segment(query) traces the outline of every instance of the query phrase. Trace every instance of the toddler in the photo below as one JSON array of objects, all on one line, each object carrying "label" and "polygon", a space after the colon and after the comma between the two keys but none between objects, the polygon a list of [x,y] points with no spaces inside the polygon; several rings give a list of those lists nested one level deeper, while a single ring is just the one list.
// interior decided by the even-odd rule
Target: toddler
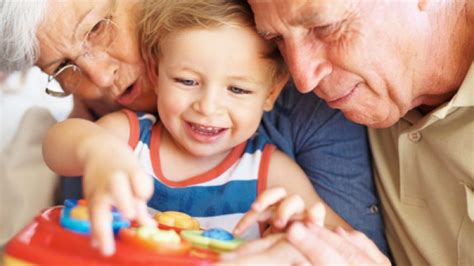
[{"label": "toddler", "polygon": [[[210,0],[143,1],[143,16],[140,23],[143,53],[148,63],[147,67],[157,93],[157,112],[159,116],[126,110],[105,116],[95,123],[77,119],[69,119],[52,128],[45,139],[44,156],[47,163],[58,175],[84,175],[84,194],[89,203],[93,241],[106,255],[114,252],[113,236],[110,225],[110,207],[115,205],[125,217],[138,220],[141,224],[154,224],[147,212],[147,206],[160,211],[182,211],[198,219],[202,228],[220,227],[231,231],[261,193],[268,188],[284,188],[285,193],[268,193],[266,202],[276,203],[288,195],[299,194],[292,202],[297,206],[309,206],[321,201],[303,172],[296,163],[262,137],[255,133],[264,111],[270,111],[277,97],[288,79],[287,69],[276,47],[259,36],[256,31],[251,10],[245,1]],[[269,220],[268,212],[262,212],[259,218],[255,211],[238,230],[247,239],[260,237],[260,230],[256,223],[252,224],[248,221]],[[329,209],[326,223],[335,226],[351,227]],[[278,221],[281,228],[287,221]],[[300,197],[304,204],[297,203]]]}]

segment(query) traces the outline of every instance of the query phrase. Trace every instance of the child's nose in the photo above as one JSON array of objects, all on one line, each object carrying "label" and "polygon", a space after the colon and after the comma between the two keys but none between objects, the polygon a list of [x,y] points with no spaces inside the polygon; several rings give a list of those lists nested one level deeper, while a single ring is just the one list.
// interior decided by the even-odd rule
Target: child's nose
[{"label": "child's nose", "polygon": [[202,96],[199,100],[195,102],[195,106],[194,107],[197,111],[204,115],[209,116],[219,113],[222,105],[221,103],[222,99],[219,96],[217,92],[209,91],[202,95]]}]

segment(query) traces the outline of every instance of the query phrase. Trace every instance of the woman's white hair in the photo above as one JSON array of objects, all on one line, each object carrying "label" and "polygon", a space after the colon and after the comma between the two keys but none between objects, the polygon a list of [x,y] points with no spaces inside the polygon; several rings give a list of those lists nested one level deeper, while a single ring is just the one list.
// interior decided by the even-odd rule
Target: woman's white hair
[{"label": "woman's white hair", "polygon": [[40,23],[45,18],[48,0],[0,0],[0,72],[9,73],[14,71],[27,69],[35,64],[38,58],[39,52],[38,42],[36,36],[36,32]]}]

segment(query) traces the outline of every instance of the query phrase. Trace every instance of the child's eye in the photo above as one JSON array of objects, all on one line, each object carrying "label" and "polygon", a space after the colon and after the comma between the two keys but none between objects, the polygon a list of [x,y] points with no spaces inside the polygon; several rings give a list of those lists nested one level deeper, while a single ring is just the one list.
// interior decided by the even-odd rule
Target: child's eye
[{"label": "child's eye", "polygon": [[250,94],[251,92],[251,91],[231,86],[233,87],[229,87],[229,91],[230,91],[235,94]]},{"label": "child's eye", "polygon": [[194,80],[189,79],[175,78],[174,81],[182,84],[186,86],[194,86],[198,85],[198,82]]}]

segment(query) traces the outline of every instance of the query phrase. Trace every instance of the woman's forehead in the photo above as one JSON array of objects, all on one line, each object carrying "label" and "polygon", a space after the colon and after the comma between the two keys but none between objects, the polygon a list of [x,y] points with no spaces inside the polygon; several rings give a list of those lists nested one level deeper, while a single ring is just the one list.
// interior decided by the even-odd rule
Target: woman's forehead
[{"label": "woman's forehead", "polygon": [[86,30],[87,25],[95,22],[92,21],[102,10],[113,7],[114,0],[92,0],[70,1],[56,1],[50,1],[47,11],[47,14],[44,20],[40,25],[38,29],[37,36],[39,42],[40,54],[37,65],[45,71],[50,65],[54,65],[59,60],[63,60],[64,53],[69,50],[74,50],[75,46],[82,41],[81,32]]}]

